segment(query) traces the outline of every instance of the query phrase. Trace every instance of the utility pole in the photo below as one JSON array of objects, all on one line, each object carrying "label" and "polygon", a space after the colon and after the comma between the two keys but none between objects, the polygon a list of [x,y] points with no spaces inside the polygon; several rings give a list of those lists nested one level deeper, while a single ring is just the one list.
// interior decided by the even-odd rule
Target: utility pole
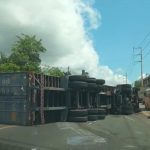
[{"label": "utility pole", "polygon": [[140,51],[141,49],[140,53],[141,59],[141,87],[143,87],[143,51],[141,47]]},{"label": "utility pole", "polygon": [[143,51],[141,47],[137,47],[139,48],[132,48],[134,49],[132,50],[137,49],[141,51],[137,54],[136,55],[141,57],[139,59],[141,60],[136,61],[140,63],[141,71],[141,87],[143,87]]},{"label": "utility pole", "polygon": [[127,71],[126,73],[126,85],[127,83],[127,77],[128,79]]}]

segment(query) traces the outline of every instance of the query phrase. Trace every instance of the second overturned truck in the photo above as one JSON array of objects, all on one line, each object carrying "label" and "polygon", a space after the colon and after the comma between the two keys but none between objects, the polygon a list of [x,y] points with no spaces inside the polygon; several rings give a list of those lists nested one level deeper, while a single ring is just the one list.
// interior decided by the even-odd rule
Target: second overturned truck
[{"label": "second overturned truck", "polygon": [[134,112],[138,112],[139,110],[139,109],[138,92],[136,88],[132,88],[130,84],[121,84],[116,86],[115,91],[114,98],[112,104],[112,113],[121,114],[127,114],[125,115],[132,114]]}]

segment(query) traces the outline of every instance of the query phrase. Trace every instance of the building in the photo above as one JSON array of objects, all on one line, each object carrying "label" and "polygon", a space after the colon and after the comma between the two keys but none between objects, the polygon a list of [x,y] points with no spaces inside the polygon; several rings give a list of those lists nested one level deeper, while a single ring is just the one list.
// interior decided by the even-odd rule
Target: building
[{"label": "building", "polygon": [[146,87],[150,87],[150,75],[148,76],[145,78],[144,78],[143,82],[143,86]]}]

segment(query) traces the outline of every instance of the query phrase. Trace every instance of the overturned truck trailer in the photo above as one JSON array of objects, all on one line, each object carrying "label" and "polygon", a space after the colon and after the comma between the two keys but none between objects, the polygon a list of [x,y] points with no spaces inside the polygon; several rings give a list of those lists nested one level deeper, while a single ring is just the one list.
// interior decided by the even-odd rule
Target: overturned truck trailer
[{"label": "overturned truck trailer", "polygon": [[13,73],[0,73],[0,123],[7,124],[29,125],[42,124],[51,122],[64,121],[75,121],[73,122],[80,121],[93,121],[99,119],[104,119],[106,114],[106,108],[103,108],[101,101],[104,100],[100,95],[99,92],[102,91],[102,88],[105,83],[105,80],[92,78],[82,75],[68,75],[61,77],[48,76],[43,74],[38,74],[31,72],[15,72]]},{"label": "overturned truck trailer", "polygon": [[67,108],[66,105],[66,95],[64,87],[63,89],[61,78],[58,77],[48,76],[41,74],[37,74],[30,72],[17,72],[13,73],[0,73],[0,123],[6,124],[10,124],[29,125],[38,124],[47,122],[60,121],[65,121],[66,119]]}]

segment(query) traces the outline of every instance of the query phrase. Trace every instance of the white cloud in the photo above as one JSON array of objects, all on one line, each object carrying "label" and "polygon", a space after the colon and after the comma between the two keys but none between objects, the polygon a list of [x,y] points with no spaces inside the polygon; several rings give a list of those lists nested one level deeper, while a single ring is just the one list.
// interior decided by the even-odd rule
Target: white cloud
[{"label": "white cloud", "polygon": [[89,72],[91,76],[93,76],[106,79],[108,84],[116,84],[122,82],[122,76],[117,73],[116,74],[107,66],[103,66],[99,64],[99,57],[94,48],[92,41],[89,36],[89,32],[93,29],[97,29],[101,21],[101,17],[100,13],[92,7],[93,1],[89,0],[84,1],[82,0],[31,0],[27,2],[26,0],[1,0],[0,3],[0,25],[0,49],[6,50],[9,49],[12,44],[16,39],[13,37],[21,33],[36,35],[43,40],[43,45],[47,48],[47,52],[41,56],[43,64],[49,64],[52,66],[56,66],[65,67],[70,66],[70,68],[79,72],[79,70],[84,69]]}]

